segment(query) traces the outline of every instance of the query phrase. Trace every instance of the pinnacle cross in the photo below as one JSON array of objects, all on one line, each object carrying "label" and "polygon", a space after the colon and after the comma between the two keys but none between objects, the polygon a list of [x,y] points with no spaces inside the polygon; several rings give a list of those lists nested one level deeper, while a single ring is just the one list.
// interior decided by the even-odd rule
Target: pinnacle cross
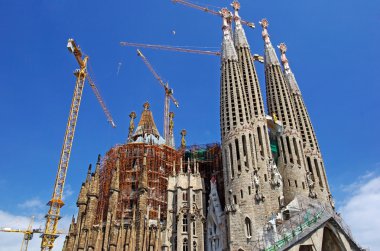
[{"label": "pinnacle cross", "polygon": [[238,12],[240,9],[240,3],[238,1],[234,0],[231,4],[231,5],[233,8],[235,12],[234,13],[234,17],[235,23],[240,24],[240,17]]},{"label": "pinnacle cross", "polygon": [[143,104],[144,110],[149,110],[150,106],[149,102],[146,102]]},{"label": "pinnacle cross", "polygon": [[267,28],[269,25],[269,23],[267,19],[263,18],[259,23],[262,27],[263,28],[262,35],[263,38],[266,44],[270,44],[270,40],[269,35],[267,29]]},{"label": "pinnacle cross", "polygon": [[220,12],[220,13],[223,18],[223,28],[222,28],[225,33],[230,30],[230,26],[232,17],[232,13],[226,8],[222,8]]},{"label": "pinnacle cross", "polygon": [[287,57],[286,56],[287,47],[285,43],[280,43],[280,45],[276,46],[280,49],[281,55],[281,61],[284,67],[285,71],[286,72],[290,72],[290,68]]}]

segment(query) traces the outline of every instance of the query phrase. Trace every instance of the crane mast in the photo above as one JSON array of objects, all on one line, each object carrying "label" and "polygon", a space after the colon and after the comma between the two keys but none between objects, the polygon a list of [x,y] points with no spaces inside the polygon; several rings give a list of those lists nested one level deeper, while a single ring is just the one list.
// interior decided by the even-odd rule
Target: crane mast
[{"label": "crane mast", "polygon": [[170,103],[170,99],[174,103],[177,108],[179,107],[179,103],[178,102],[173,96],[173,89],[169,88],[169,87],[168,83],[164,83],[164,82],[161,78],[156,72],[145,56],[143,55],[141,51],[137,49],[137,55],[142,58],[143,61],[148,68],[164,89],[165,93],[164,115],[164,134],[165,140],[167,145],[174,147],[174,146],[171,139],[172,135],[170,135],[169,125],[169,121],[170,117],[169,115]]},{"label": "crane mast", "polygon": [[46,222],[44,231],[42,235],[41,250],[50,250],[53,248],[55,239],[58,237],[57,226],[60,216],[60,212],[61,208],[64,204],[62,199],[64,186],[69,162],[79,111],[84,86],[86,78],[86,76],[90,84],[108,119],[112,126],[115,127],[115,124],[98,91],[95,84],[89,76],[87,69],[88,56],[82,54],[82,52],[73,39],[68,39],[67,49],[73,54],[77,61],[80,68],[75,70],[74,74],[76,78],[76,82],[73,95],[68,119],[59,163],[52,196],[50,201],[48,202],[49,210],[46,216]]}]

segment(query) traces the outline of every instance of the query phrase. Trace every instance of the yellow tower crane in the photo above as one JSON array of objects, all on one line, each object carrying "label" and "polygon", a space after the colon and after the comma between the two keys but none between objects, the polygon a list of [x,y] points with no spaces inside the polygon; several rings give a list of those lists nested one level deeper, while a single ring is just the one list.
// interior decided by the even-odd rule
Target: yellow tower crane
[{"label": "yellow tower crane", "polygon": [[108,120],[112,127],[116,127],[111,115],[102,99],[98,90],[93,80],[89,75],[87,68],[88,56],[82,54],[82,52],[73,39],[69,39],[67,46],[68,50],[73,53],[78,63],[80,68],[73,73],[76,77],[76,83],[73,96],[67,124],[59,164],[53,192],[51,200],[48,202],[49,210],[46,216],[46,222],[45,229],[42,235],[41,250],[50,250],[53,248],[55,239],[58,237],[57,232],[57,225],[60,218],[60,212],[61,208],[64,204],[62,199],[64,186],[67,172],[76,125],[78,115],[83,91],[85,80],[87,79],[101,106]]},{"label": "yellow tower crane", "polygon": [[169,87],[168,83],[164,83],[164,82],[161,78],[156,72],[145,56],[143,55],[141,51],[137,49],[137,55],[140,56],[145,64],[164,89],[165,93],[165,97],[164,116],[164,134],[165,140],[167,145],[174,147],[172,138],[173,136],[171,132],[170,131],[170,116],[169,112],[170,104],[170,98],[178,109],[179,105],[178,101],[174,98],[173,93],[173,89],[169,88]]}]

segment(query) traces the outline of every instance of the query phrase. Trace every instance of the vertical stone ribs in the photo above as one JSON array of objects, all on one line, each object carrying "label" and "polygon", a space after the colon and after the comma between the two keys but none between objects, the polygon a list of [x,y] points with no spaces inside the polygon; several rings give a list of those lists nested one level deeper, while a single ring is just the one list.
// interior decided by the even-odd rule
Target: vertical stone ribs
[{"label": "vertical stone ribs", "polygon": [[267,28],[269,24],[267,20],[263,19],[260,23],[263,29],[262,35],[264,40],[265,56],[265,73],[268,111],[271,115],[276,116],[282,121],[284,129],[283,134],[278,139],[282,157],[279,166],[279,170],[284,180],[284,191],[285,205],[293,200],[296,195],[308,195],[314,198],[313,186],[307,182],[307,174],[304,155],[303,146],[301,142],[301,137],[297,127],[297,121],[295,116],[293,100],[286,82],[283,75],[279,61],[270,40]]},{"label": "vertical stone ribs", "polygon": [[331,197],[329,189],[324,166],[323,161],[315,133],[300,90],[294,75],[290,68],[286,54],[287,49],[286,44],[282,43],[278,46],[281,52],[281,61],[283,65],[283,70],[293,101],[295,114],[298,119],[297,123],[301,134],[304,149],[304,153],[306,160],[306,164],[308,175],[310,185],[316,188],[313,196],[317,196],[321,200],[328,202],[331,202]]},{"label": "vertical stone ribs", "polygon": [[235,11],[234,16],[235,23],[234,38],[234,43],[236,50],[239,62],[239,64],[242,76],[243,88],[245,96],[247,100],[247,108],[249,112],[251,119],[255,117],[259,117],[264,115],[264,107],[258,79],[256,71],[251,54],[248,42],[246,37],[245,32],[240,21],[239,11],[240,5],[237,1],[233,1],[232,5]]}]

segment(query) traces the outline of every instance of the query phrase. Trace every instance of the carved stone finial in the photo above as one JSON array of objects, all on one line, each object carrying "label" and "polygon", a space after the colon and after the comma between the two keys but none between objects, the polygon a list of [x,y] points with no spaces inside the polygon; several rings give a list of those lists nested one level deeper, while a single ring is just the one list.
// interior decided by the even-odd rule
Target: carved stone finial
[{"label": "carved stone finial", "polygon": [[169,115],[169,134],[172,135],[173,135],[174,122],[173,117],[174,119],[174,112],[170,112]]},{"label": "carved stone finial", "polygon": [[269,23],[267,19],[265,18],[263,18],[259,23],[262,27],[263,29],[267,29],[267,28],[269,25]]},{"label": "carved stone finial", "polygon": [[149,110],[150,106],[149,102],[146,102],[143,104],[144,110]]},{"label": "carved stone finial", "polygon": [[186,147],[186,142],[185,137],[187,133],[188,132],[184,129],[180,131],[182,132],[180,133],[182,137],[181,138],[181,147],[184,148]]},{"label": "carved stone finial", "polygon": [[131,137],[135,127],[134,122],[135,117],[136,119],[136,114],[133,110],[129,115],[130,119],[129,129],[128,136],[128,140],[130,140],[130,136]]},{"label": "carved stone finial", "polygon": [[281,43],[281,44],[277,46],[280,50],[281,54],[281,61],[284,66],[284,67],[287,72],[290,68],[289,67],[288,61],[286,55],[287,47],[285,43]]},{"label": "carved stone finial", "polygon": [[270,37],[268,33],[267,28],[269,25],[268,21],[266,20],[268,19],[263,18],[259,23],[262,27],[263,28],[262,35],[263,38],[266,44],[269,45],[270,43]]},{"label": "carved stone finial", "polygon": [[287,47],[285,43],[280,43],[280,45],[276,46],[280,49],[281,53],[281,54],[285,54],[287,50]]},{"label": "carved stone finial", "polygon": [[231,4],[231,5],[235,11],[238,11],[240,8],[240,3],[236,0],[234,0]]},{"label": "carved stone finial", "polygon": [[224,18],[228,20],[229,19],[231,19],[232,15],[232,13],[226,8],[222,8],[220,12],[220,13],[222,16]]}]

